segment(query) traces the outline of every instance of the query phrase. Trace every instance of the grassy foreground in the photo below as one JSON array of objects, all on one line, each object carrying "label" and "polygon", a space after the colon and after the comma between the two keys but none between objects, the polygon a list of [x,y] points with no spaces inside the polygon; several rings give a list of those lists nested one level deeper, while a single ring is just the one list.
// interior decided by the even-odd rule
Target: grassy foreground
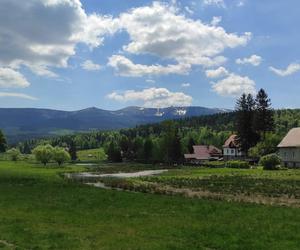
[{"label": "grassy foreground", "polygon": [[0,162],[0,249],[51,249],[298,249],[300,244],[300,210],[296,208],[289,208],[233,203],[148,194],[123,192],[99,189],[63,180],[58,174],[69,171],[82,171],[82,167],[70,166],[63,168],[44,168],[38,165],[23,163]]}]

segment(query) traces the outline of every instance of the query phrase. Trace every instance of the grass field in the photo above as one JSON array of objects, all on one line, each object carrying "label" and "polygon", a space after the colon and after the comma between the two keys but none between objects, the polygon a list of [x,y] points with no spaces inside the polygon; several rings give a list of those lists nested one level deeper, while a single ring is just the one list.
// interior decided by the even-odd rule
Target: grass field
[{"label": "grass field", "polygon": [[[98,189],[77,183],[67,181],[60,177],[63,172],[83,171],[83,167],[73,166],[67,166],[63,168],[52,166],[45,168],[41,166],[22,162],[14,163],[2,161],[0,165],[0,248],[7,249],[299,249],[300,241],[300,210],[296,208],[269,206],[199,199],[192,199],[175,196],[169,196]],[[165,176],[174,174],[170,172]]]},{"label": "grass field", "polygon": [[107,159],[107,157],[105,153],[103,148],[99,148],[97,149],[81,150],[77,152],[77,156],[79,161],[88,162],[98,162],[103,161]]}]

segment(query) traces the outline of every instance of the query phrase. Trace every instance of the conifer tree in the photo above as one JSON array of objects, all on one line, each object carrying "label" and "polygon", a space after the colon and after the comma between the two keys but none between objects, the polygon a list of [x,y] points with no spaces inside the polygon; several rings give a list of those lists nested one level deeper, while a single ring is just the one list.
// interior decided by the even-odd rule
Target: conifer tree
[{"label": "conifer tree", "polygon": [[77,159],[77,151],[76,144],[74,140],[71,140],[70,142],[69,149],[69,153],[72,161],[76,161]]},{"label": "conifer tree", "polygon": [[0,129],[0,153],[1,153],[5,152],[7,147],[7,143],[4,135],[2,131]]},{"label": "conifer tree", "polygon": [[144,154],[144,160],[147,162],[149,162],[151,159],[153,155],[153,145],[154,147],[152,140],[149,138],[147,138],[144,143],[144,150],[143,148]]},{"label": "conifer tree", "polygon": [[254,120],[254,128],[257,133],[264,138],[265,138],[265,136],[266,132],[273,131],[274,129],[274,112],[271,107],[271,101],[268,96],[264,89],[260,89],[258,93],[257,94],[255,102],[256,102],[256,106]]},{"label": "conifer tree", "polygon": [[188,145],[187,145],[189,153],[192,153],[190,154],[194,153],[193,145],[194,146],[196,144],[193,138],[191,137],[190,136],[188,143]]},{"label": "conifer tree", "polygon": [[237,139],[240,145],[242,150],[246,153],[248,152],[249,148],[250,148],[256,144],[258,140],[258,136],[255,131],[253,126],[254,118],[255,106],[255,102],[253,97],[251,94],[245,95],[247,94],[243,94],[238,100],[236,104],[236,123]]}]

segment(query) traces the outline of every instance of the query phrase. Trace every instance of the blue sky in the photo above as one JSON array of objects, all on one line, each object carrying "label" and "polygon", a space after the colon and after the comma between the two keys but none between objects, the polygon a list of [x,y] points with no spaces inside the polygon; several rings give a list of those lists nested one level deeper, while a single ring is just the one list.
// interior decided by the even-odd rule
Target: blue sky
[{"label": "blue sky", "polygon": [[182,106],[200,106],[226,108],[233,108],[237,97],[243,92],[252,93],[261,88],[266,89],[275,108],[296,108],[300,106],[300,50],[299,46],[300,36],[298,25],[300,21],[300,2],[296,0],[235,0],[179,0],[175,1],[115,0],[106,1],[84,0],[30,0],[22,4],[17,0],[3,0],[0,4],[0,107],[32,107],[76,110],[94,106],[105,109],[113,110],[132,105],[151,107]]}]

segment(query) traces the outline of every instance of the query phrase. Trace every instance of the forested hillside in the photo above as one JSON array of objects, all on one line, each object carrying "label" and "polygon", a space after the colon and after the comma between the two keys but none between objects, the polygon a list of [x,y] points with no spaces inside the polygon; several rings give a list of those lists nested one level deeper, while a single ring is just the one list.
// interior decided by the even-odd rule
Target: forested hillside
[{"label": "forested hillside", "polygon": [[[22,152],[29,152],[38,144],[44,142],[48,142],[54,146],[68,146],[72,143],[75,143],[77,150],[85,149],[89,149],[101,147],[107,147],[112,141],[117,142],[122,141],[123,149],[131,148],[133,150],[141,151],[146,139],[151,139],[152,144],[162,143],[160,141],[167,132],[168,126],[173,126],[181,140],[182,152],[188,152],[191,144],[212,144],[220,148],[226,139],[230,134],[235,132],[234,127],[236,115],[233,111],[229,113],[225,113],[203,116],[186,118],[178,120],[174,120],[167,122],[156,123],[138,126],[134,128],[111,131],[96,131],[85,133],[80,133],[39,140],[29,140],[18,145]],[[284,110],[276,110],[274,115],[275,123],[275,130],[272,137],[276,137],[276,141],[280,140],[290,128],[300,125],[300,109],[286,109]]]}]

